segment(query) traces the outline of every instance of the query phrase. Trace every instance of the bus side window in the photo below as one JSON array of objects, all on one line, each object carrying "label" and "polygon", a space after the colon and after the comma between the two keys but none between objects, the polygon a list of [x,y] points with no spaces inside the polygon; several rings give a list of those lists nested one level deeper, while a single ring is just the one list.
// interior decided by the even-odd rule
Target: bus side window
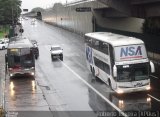
[{"label": "bus side window", "polygon": [[94,58],[95,65],[108,74],[110,74],[110,68],[108,64],[103,62],[103,61],[100,60],[95,57]]},{"label": "bus side window", "polygon": [[99,50],[103,52],[103,42],[101,41],[99,41]]},{"label": "bus side window", "polygon": [[86,36],[85,37],[85,43],[88,43],[89,38]]},{"label": "bus side window", "polygon": [[110,75],[110,68],[108,64],[104,63],[103,66],[105,72]]},{"label": "bus side window", "polygon": [[91,46],[92,44],[92,39],[86,36],[85,39],[85,43],[86,43]]},{"label": "bus side window", "polygon": [[94,56],[94,61],[96,66],[99,67],[102,71],[104,69],[103,66],[103,62],[98,59],[95,57]]},{"label": "bus side window", "polygon": [[99,50],[99,41],[95,40],[92,40],[92,45],[94,49],[95,47],[95,49]]},{"label": "bus side window", "polygon": [[108,50],[109,52],[108,45],[107,43],[103,43],[102,47],[103,45],[103,52],[108,55],[109,55],[109,54]]}]

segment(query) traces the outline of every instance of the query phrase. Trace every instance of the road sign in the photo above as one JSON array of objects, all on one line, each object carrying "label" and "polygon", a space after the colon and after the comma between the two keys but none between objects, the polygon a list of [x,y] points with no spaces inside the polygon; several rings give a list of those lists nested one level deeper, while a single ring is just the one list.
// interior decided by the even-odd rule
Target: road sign
[{"label": "road sign", "polygon": [[28,9],[23,9],[24,12],[28,12]]},{"label": "road sign", "polygon": [[76,12],[90,12],[91,11],[91,7],[78,7],[80,8],[76,8]]}]

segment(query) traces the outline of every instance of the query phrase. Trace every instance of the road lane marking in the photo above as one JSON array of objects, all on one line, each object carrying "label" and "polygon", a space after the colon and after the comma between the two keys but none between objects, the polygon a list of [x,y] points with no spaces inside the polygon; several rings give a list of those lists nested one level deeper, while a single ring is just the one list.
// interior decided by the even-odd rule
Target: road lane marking
[{"label": "road lane marking", "polygon": [[159,79],[158,77],[151,75],[150,76],[154,78]]},{"label": "road lane marking", "polygon": [[147,94],[148,96],[154,99],[159,102],[160,102],[160,100],[149,94]]},{"label": "road lane marking", "polygon": [[126,117],[128,117],[127,114],[126,114],[115,105],[111,102],[104,96],[98,91],[93,87],[86,81],[80,76],[75,72],[68,66],[63,62],[61,63],[76,76],[78,76],[76,77],[84,83],[96,93],[103,99],[108,103],[122,115]]}]

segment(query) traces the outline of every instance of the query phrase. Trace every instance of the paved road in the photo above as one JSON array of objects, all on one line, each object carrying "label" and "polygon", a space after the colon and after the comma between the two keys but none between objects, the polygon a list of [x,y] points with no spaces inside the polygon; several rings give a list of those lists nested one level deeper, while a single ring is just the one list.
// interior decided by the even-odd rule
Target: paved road
[{"label": "paved road", "polygon": [[4,90],[5,88],[4,89],[5,79],[4,81],[5,77],[5,61],[4,56],[6,52],[7,51],[3,50],[0,52],[0,108],[3,113],[4,103]]},{"label": "paved road", "polygon": [[[39,48],[40,52],[40,56],[36,62],[36,79],[25,77],[17,77],[13,79],[6,78],[6,88],[5,92],[6,102],[6,110],[9,114],[28,116],[29,112],[37,112],[34,114],[29,115],[32,116],[45,116],[39,111],[46,112],[48,117],[55,115],[60,117],[65,116],[73,117],[82,116],[82,114],[87,117],[102,116],[101,114],[105,114],[107,113],[99,113],[103,111],[108,112],[107,114],[112,114],[111,112],[121,112],[119,113],[125,116],[124,110],[125,111],[133,112],[138,111],[148,111],[152,110],[156,111],[159,110],[159,87],[154,85],[160,80],[152,77],[152,92],[146,92],[134,93],[121,96],[114,94],[112,90],[108,86],[98,79],[94,79],[89,71],[86,66],[84,51],[84,39],[80,36],[62,29],[57,28],[39,21],[37,21],[35,25],[31,25],[31,19],[23,22],[24,31],[24,35],[30,38],[38,41]],[[52,44],[61,45],[64,51],[64,60],[62,61],[58,60],[52,61],[50,55],[50,47]],[[15,113],[9,113],[9,112],[15,111]]]}]

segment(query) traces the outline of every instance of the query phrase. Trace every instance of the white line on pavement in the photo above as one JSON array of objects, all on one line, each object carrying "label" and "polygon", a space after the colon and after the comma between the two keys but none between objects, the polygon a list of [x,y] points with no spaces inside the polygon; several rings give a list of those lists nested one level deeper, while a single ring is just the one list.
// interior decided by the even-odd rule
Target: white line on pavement
[{"label": "white line on pavement", "polygon": [[149,94],[147,94],[148,96],[154,99],[159,102],[160,102],[160,100]]},{"label": "white line on pavement", "polygon": [[158,77],[151,75],[150,76],[154,78],[159,79]]},{"label": "white line on pavement", "polygon": [[84,83],[96,93],[108,103],[114,108],[121,114],[126,117],[128,117],[126,114],[115,105],[111,102],[104,96],[98,91],[93,87],[86,81],[75,72],[63,62],[62,62],[64,66],[68,69],[76,76],[77,76],[78,80],[79,79]]}]

